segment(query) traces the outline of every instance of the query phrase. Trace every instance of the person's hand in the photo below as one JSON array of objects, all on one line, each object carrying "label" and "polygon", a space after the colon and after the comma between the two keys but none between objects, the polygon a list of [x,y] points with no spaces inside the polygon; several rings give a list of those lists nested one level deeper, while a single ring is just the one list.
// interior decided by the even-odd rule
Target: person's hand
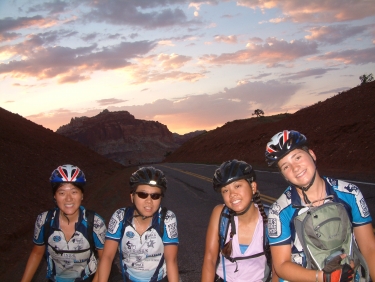
[{"label": "person's hand", "polygon": [[330,260],[327,264],[323,269],[323,281],[326,282],[349,282],[353,280],[354,275],[354,271],[352,267],[348,264],[346,263],[343,265],[340,264],[345,255],[338,255]]}]

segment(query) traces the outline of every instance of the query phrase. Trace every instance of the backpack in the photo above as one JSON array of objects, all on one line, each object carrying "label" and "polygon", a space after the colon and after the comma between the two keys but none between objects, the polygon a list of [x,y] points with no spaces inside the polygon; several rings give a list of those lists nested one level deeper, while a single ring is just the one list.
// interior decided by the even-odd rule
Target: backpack
[{"label": "backpack", "polygon": [[[242,257],[224,257],[233,263],[238,260],[242,260],[255,258],[265,254],[267,260],[267,264],[265,268],[265,273],[263,281],[266,282],[271,281],[272,267],[271,255],[270,248],[268,240],[266,233],[267,227],[267,223],[263,222],[263,252],[258,253],[250,256]],[[227,236],[230,223],[231,214],[235,213],[224,204],[220,217],[219,222],[219,247],[221,252],[225,244]],[[269,206],[267,205],[263,205],[265,211],[268,217]]]},{"label": "backpack", "polygon": [[347,257],[341,262],[350,264],[350,260],[354,261],[355,281],[369,281],[369,269],[365,260],[360,252],[353,235],[353,230],[352,225],[346,210],[343,204],[334,202],[327,202],[320,206],[314,207],[305,207],[306,211],[298,215],[294,219],[294,223],[297,235],[303,248],[306,258],[308,269],[322,270],[330,259],[340,254],[347,254]]},{"label": "backpack", "polygon": [[53,215],[56,210],[57,209],[53,209],[48,211],[44,225],[44,231],[43,235],[45,246],[49,245],[54,251],[55,252],[59,254],[68,253],[80,253],[85,252],[90,249],[92,255],[93,252],[97,258],[97,255],[93,236],[93,232],[94,220],[95,212],[91,210],[85,210],[87,221],[87,239],[90,245],[90,248],[86,249],[76,250],[59,250],[49,244],[48,243],[48,239],[51,234],[51,223]]}]

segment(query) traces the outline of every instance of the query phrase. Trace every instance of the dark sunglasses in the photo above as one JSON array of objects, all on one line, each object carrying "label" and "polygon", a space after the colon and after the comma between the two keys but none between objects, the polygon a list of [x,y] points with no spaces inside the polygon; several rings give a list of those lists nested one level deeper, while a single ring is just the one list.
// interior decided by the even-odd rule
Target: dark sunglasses
[{"label": "dark sunglasses", "polygon": [[134,194],[137,194],[139,198],[144,199],[148,198],[149,194],[150,195],[152,200],[157,200],[162,196],[164,195],[159,193],[154,193],[138,192],[134,192]]}]

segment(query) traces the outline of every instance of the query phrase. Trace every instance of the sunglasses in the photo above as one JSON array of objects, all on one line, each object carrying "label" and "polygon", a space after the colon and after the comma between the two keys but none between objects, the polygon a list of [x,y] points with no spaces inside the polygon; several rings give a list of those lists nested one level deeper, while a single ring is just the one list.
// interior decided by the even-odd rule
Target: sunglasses
[{"label": "sunglasses", "polygon": [[157,200],[162,196],[164,195],[159,193],[154,193],[138,192],[134,192],[134,194],[137,194],[139,198],[144,199],[148,198],[149,194],[150,195],[152,200]]}]

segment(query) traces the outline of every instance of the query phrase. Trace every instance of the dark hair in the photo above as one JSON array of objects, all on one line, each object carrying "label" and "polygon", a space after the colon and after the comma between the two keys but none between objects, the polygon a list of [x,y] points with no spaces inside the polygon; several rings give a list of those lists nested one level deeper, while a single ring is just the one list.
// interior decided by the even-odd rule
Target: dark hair
[{"label": "dark hair", "polygon": [[71,184],[77,188],[81,190],[82,193],[84,193],[84,185],[79,184],[75,182],[63,182],[59,183],[56,183],[52,184],[52,188],[53,194],[54,196],[58,188],[65,184]]}]

